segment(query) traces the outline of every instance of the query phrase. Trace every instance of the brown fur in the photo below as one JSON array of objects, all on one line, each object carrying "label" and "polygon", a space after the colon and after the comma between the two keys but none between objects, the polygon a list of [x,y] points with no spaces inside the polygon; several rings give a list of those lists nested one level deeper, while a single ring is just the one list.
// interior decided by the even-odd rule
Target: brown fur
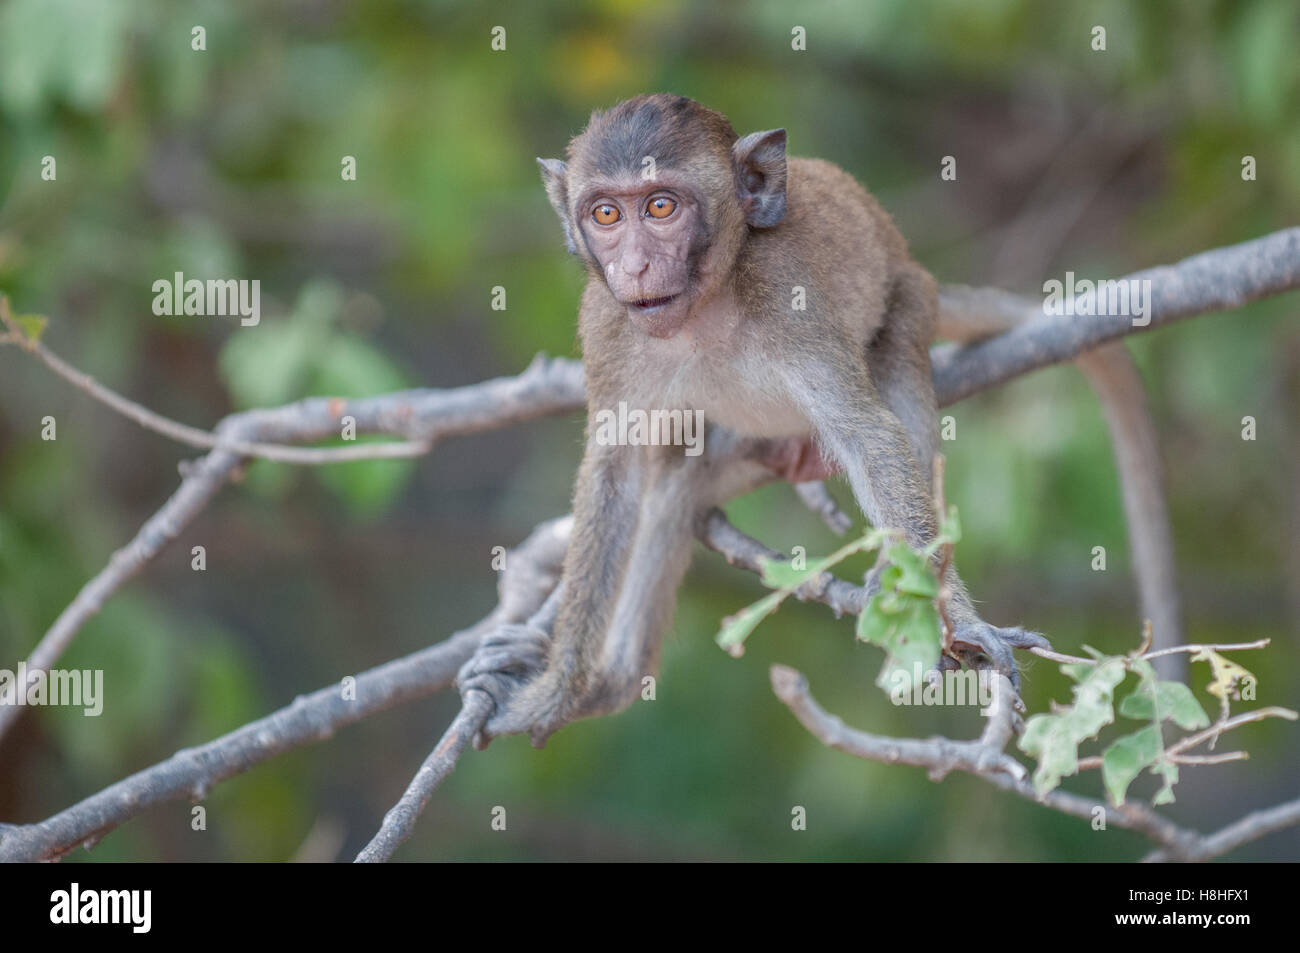
[{"label": "brown fur", "polygon": [[[743,435],[817,445],[824,457],[844,470],[860,505],[875,525],[903,529],[914,546],[928,543],[935,531],[928,484],[937,430],[928,349],[937,329],[936,283],[912,258],[889,216],[854,178],[827,161],[786,158],[781,129],[738,138],[723,116],[680,97],[661,94],[628,101],[600,114],[569,144],[568,163],[542,162],[547,192],[589,274],[579,316],[589,395],[588,449],[575,487],[574,530],[565,567],[565,590],[546,666],[489,726],[489,734],[528,730],[537,742],[571,718],[622,708],[634,698],[641,677],[651,671],[690,552],[693,520],[700,507],[711,505],[707,457],[687,458],[676,448],[600,445],[596,440],[595,415],[624,401],[632,408],[702,410],[707,421]],[[1014,671],[1009,645],[1023,645],[1028,636],[980,623],[954,569],[948,576],[959,639]],[[655,197],[670,197],[676,211],[661,221],[644,211]],[[614,224],[597,222],[593,209],[620,209]],[[641,175],[645,155],[654,158],[657,175],[649,181]],[[806,290],[806,310],[791,308],[796,286]]]}]

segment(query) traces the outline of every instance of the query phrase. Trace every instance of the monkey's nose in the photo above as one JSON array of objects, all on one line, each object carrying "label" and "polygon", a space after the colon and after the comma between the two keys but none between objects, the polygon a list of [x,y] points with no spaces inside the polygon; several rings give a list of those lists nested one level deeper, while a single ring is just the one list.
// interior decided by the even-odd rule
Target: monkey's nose
[{"label": "monkey's nose", "polygon": [[644,274],[649,267],[650,261],[648,256],[637,255],[635,256],[624,256],[622,259],[622,267],[625,273],[631,277],[638,277]]}]

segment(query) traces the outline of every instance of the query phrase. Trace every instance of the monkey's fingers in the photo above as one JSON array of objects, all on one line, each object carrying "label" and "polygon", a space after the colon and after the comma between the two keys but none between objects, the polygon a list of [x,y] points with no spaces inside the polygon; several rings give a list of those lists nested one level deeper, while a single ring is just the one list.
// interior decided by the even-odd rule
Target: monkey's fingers
[{"label": "monkey's fingers", "polygon": [[486,672],[468,677],[457,676],[457,684],[463,699],[469,691],[481,691],[493,700],[494,708],[493,713],[480,731],[476,733],[472,741],[474,748],[481,751],[486,749],[494,737],[508,732],[495,730],[494,723],[519,686],[515,677]]},{"label": "monkey's fingers", "polygon": [[494,713],[474,740],[474,748],[484,750],[494,736],[528,731],[532,724],[512,717],[512,703],[522,686],[545,668],[550,636],[544,630],[525,624],[510,624],[501,626],[485,636],[475,653],[457,672],[456,685],[462,696],[472,690],[483,691],[494,702]]},{"label": "monkey's fingers", "polygon": [[995,629],[999,637],[1013,648],[1018,649],[1043,648],[1051,650],[1050,641],[1040,633],[1035,632],[1018,627],[1004,627]]},{"label": "monkey's fingers", "polygon": [[981,655],[998,671],[1007,676],[1016,692],[1020,691],[1020,678],[1013,654],[1013,648],[1050,647],[1048,640],[1040,634],[1017,627],[1000,628],[977,620],[957,625],[953,635],[951,650],[952,655],[973,668],[980,668]]},{"label": "monkey's fingers", "polygon": [[485,636],[475,653],[459,670],[456,681],[458,686],[480,675],[496,673],[521,674],[537,672],[544,668],[550,638],[549,634],[540,629],[523,624],[510,624],[502,626]]},{"label": "monkey's fingers", "polygon": [[503,673],[518,674],[538,671],[544,665],[546,657],[546,646],[534,647],[514,646],[497,648],[481,649],[458,671],[457,684],[481,674]]}]

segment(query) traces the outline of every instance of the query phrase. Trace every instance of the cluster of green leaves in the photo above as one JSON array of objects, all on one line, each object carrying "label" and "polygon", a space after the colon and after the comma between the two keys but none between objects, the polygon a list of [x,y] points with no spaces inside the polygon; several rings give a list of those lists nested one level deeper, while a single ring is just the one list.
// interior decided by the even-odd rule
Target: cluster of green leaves
[{"label": "cluster of green leaves", "polygon": [[937,605],[941,587],[932,562],[943,546],[955,545],[961,534],[956,508],[950,508],[937,537],[927,547],[917,550],[908,545],[895,530],[872,530],[825,557],[814,559],[761,558],[762,582],[775,591],[725,619],[715,641],[733,655],[741,655],[745,641],[763,619],[775,612],[786,599],[850,556],[860,552],[883,551],[883,557],[877,565],[880,588],[857,618],[856,638],[885,649],[886,659],[876,683],[881,689],[908,684],[916,671],[928,672],[938,664],[942,646],[939,611]]},{"label": "cluster of green leaves", "polygon": [[[1094,662],[1062,664],[1062,671],[1075,682],[1073,704],[1030,717],[1018,746],[1039,761],[1032,781],[1040,796],[1056,788],[1064,777],[1078,773],[1079,745],[1098,736],[1102,728],[1115,722],[1116,715],[1146,723],[1142,727],[1109,743],[1102,751],[1102,778],[1107,792],[1116,805],[1124,803],[1129,786],[1145,769],[1164,780],[1153,801],[1156,805],[1174,801],[1172,787],[1179,778],[1178,765],[1168,757],[1163,738],[1164,722],[1169,721],[1186,731],[1209,727],[1209,719],[1187,685],[1159,679],[1151,663],[1138,655],[1108,656],[1085,646]],[[1136,687],[1116,704],[1116,690],[1131,673],[1139,679]]]},{"label": "cluster of green leaves", "polygon": [[[1102,780],[1113,803],[1123,804],[1131,784],[1145,770],[1164,781],[1152,801],[1161,805],[1174,801],[1173,786],[1179,779],[1178,764],[1169,757],[1163,735],[1166,721],[1187,732],[1207,728],[1211,721],[1187,685],[1160,679],[1151,663],[1139,654],[1107,655],[1085,646],[1093,661],[1062,664],[1061,670],[1075,682],[1073,703],[1029,717],[1018,747],[1038,762],[1033,778],[1036,791],[1043,796],[1078,771],[1080,745],[1094,738],[1118,716],[1144,723],[1141,727],[1110,742],[1102,751]],[[925,549],[913,549],[893,531],[873,530],[819,559],[761,558],[763,583],[775,591],[725,619],[715,641],[737,657],[755,628],[803,586],[820,582],[821,575],[857,552],[883,551],[879,574],[880,589],[857,619],[856,638],[883,648],[887,657],[876,684],[884,690],[936,667],[942,645],[939,609],[940,583],[933,559],[943,546],[956,544],[962,535],[955,506],[950,509],[937,538]],[[1192,659],[1211,663],[1214,679],[1208,690],[1222,702],[1224,716],[1241,680],[1254,678],[1247,670],[1209,648],[1201,647]],[[1116,704],[1116,691],[1130,674],[1137,677],[1137,685]]]}]

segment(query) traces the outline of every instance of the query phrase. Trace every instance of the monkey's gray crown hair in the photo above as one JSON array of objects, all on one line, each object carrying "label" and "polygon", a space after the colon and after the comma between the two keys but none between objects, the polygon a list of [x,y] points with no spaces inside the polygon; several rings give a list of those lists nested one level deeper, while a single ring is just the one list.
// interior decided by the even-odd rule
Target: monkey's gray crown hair
[{"label": "monkey's gray crown hair", "polygon": [[594,143],[595,149],[590,158],[594,166],[607,173],[639,170],[643,156],[651,156],[661,165],[680,165],[698,153],[702,146],[714,141],[724,153],[739,137],[725,116],[687,97],[664,93],[636,97],[622,102],[606,110],[593,113],[584,131],[570,142],[568,155],[572,160],[585,143]]}]

